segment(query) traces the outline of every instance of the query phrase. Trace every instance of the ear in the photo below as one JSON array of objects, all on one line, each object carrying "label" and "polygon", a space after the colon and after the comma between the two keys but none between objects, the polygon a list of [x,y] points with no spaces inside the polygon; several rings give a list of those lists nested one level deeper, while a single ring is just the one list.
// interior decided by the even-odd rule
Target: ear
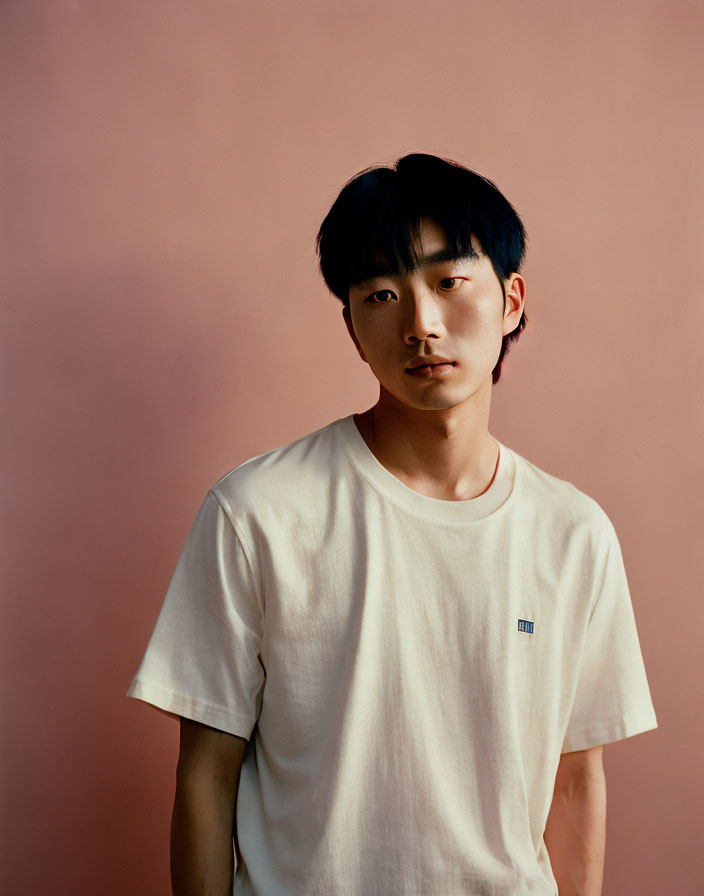
[{"label": "ear", "polygon": [[350,310],[347,305],[343,305],[342,314],[349,334],[362,360],[368,363],[360,344],[356,336],[351,318]]},{"label": "ear", "polygon": [[505,336],[514,331],[517,327],[524,310],[526,291],[526,283],[524,278],[520,274],[512,273],[505,284],[506,297],[504,309],[503,324],[503,335]]}]

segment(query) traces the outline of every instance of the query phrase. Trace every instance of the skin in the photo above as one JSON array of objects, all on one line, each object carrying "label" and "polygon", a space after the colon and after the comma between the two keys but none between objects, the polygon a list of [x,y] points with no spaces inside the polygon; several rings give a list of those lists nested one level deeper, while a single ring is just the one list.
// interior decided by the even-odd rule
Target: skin
[{"label": "skin", "polygon": [[601,896],[605,861],[607,793],[605,770],[603,766],[603,744],[586,750],[562,754],[557,772],[553,797],[544,833],[544,839],[560,896]]},{"label": "skin", "polygon": [[[354,418],[363,438],[380,463],[409,487],[428,496],[445,500],[468,500],[484,492],[493,480],[498,458],[498,445],[488,431],[492,384],[491,375],[500,354],[503,337],[517,327],[524,309],[526,286],[523,276],[514,272],[505,280],[506,300],[505,304],[499,279],[474,234],[471,241],[480,258],[437,263],[406,273],[379,277],[350,287],[349,307],[343,307],[343,320],[361,358],[369,365],[380,386],[378,403]],[[457,363],[445,377],[428,379],[409,375],[405,369],[415,356],[436,353]],[[424,257],[448,246],[444,231],[434,220],[424,217],[415,249]]]},{"label": "skin", "polygon": [[235,871],[235,854],[240,858],[236,833],[235,810],[242,764],[247,743],[245,739],[183,717],[180,721],[180,741],[170,838],[171,887],[173,896],[196,896],[202,894],[229,896]]}]

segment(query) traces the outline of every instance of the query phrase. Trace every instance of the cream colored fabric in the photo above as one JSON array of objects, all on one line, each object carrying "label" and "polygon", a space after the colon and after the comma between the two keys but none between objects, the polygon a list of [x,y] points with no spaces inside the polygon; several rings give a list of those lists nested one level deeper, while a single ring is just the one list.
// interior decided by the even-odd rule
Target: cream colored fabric
[{"label": "cream colored fabric", "polygon": [[418,494],[378,463],[348,415],[292,443],[248,460],[211,486],[189,532],[150,641],[127,695],[248,739],[237,804],[238,838],[244,861],[233,891],[244,896],[519,896],[555,896],[557,890],[543,838],[560,753],[612,742],[657,727],[615,527],[599,504],[571,484],[546,473],[501,442],[497,476],[488,491],[471,501],[445,501]]}]

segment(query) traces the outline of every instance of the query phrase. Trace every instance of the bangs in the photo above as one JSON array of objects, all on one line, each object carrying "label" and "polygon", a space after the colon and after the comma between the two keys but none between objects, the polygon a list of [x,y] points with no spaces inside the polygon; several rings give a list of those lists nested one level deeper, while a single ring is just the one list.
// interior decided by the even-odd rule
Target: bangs
[{"label": "bangs", "polygon": [[469,221],[459,221],[445,210],[436,208],[431,210],[417,205],[412,207],[408,203],[403,208],[400,204],[390,205],[369,211],[364,220],[350,222],[346,238],[347,249],[343,269],[346,282],[350,286],[376,277],[408,273],[418,268],[422,260],[417,251],[420,243],[421,220],[425,218],[432,219],[444,232],[448,248],[454,258],[476,257],[477,253],[471,244],[471,229]]}]

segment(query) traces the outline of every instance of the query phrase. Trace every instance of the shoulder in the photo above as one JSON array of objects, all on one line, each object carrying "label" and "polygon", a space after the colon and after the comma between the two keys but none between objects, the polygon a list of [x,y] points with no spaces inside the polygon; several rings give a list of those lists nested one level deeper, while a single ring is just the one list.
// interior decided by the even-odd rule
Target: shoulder
[{"label": "shoulder", "polygon": [[613,524],[603,507],[596,499],[579,488],[572,482],[548,472],[512,449],[521,481],[522,511],[533,518],[534,523],[567,533],[580,533],[589,537],[590,541],[602,543],[610,541],[615,535]]},{"label": "shoulder", "polygon": [[315,500],[316,493],[326,488],[339,462],[339,447],[336,420],[287,444],[272,449],[248,459],[217,480],[209,490],[217,499],[234,523],[244,526],[251,524],[254,518],[282,518],[288,510],[306,505]]}]

